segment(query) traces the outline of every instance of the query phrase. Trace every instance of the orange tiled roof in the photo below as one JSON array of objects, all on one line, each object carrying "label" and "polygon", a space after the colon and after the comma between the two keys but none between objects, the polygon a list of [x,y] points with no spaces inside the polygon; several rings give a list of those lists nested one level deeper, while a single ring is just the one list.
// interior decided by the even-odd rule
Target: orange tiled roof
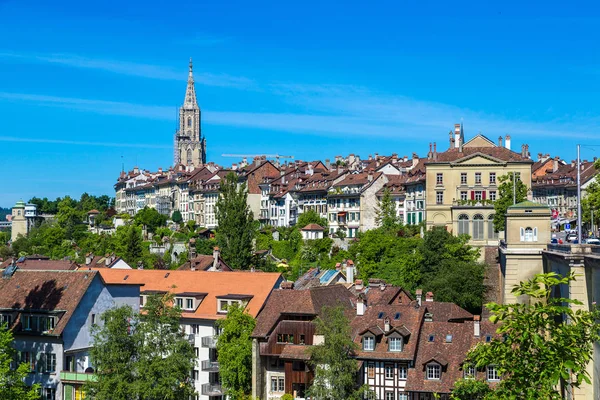
[{"label": "orange tiled roof", "polygon": [[217,298],[233,294],[240,295],[252,295],[246,309],[253,317],[257,316],[271,292],[282,278],[280,273],[261,273],[236,271],[231,272],[182,271],[164,270],[129,270],[99,269],[100,274],[107,284],[115,284],[127,282],[144,284],[143,291],[169,291],[175,294],[195,292],[207,294],[194,312],[182,312],[182,318],[208,319],[213,320],[224,318],[224,314],[217,313]]}]

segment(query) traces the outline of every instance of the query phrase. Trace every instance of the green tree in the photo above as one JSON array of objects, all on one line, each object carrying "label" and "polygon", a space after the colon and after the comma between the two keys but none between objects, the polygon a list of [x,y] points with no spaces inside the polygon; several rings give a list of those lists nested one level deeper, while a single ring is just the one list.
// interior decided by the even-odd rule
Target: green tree
[{"label": "green tree", "polygon": [[249,395],[251,391],[252,361],[252,344],[251,335],[256,323],[253,317],[244,311],[243,307],[234,304],[228,307],[226,318],[221,320],[217,321],[217,326],[222,330],[217,342],[217,350],[221,381],[226,391],[228,398],[235,400],[243,399]]},{"label": "green tree", "polygon": [[[592,213],[593,211],[594,223],[596,227],[600,224],[600,174],[597,174],[587,187],[585,192],[585,196],[582,201],[582,220],[583,222],[591,225],[592,219]],[[600,171],[600,159],[595,162],[595,169]]]},{"label": "green tree", "polygon": [[140,322],[136,329],[143,339],[143,344],[138,352],[137,380],[136,384],[137,392],[141,399],[156,400],[172,400],[187,399],[195,393],[189,376],[195,365],[195,356],[193,347],[186,338],[180,327],[181,309],[172,306],[174,299],[174,294],[161,295],[149,296],[144,307],[144,312],[140,316]]},{"label": "green tree", "polygon": [[142,259],[143,254],[143,250],[141,229],[134,225],[118,227],[115,237],[116,245],[116,253],[124,259],[130,266],[135,267],[136,263]]},{"label": "green tree", "polygon": [[[509,206],[514,205],[513,190],[513,182],[514,184],[514,189],[516,196],[516,203],[524,201],[527,197],[527,188],[518,175],[512,172],[497,178],[500,183],[498,187],[498,197],[494,204],[495,213],[493,222],[495,230],[499,232],[505,230],[505,215]],[[514,181],[516,177],[516,183]]]},{"label": "green tree", "polygon": [[147,231],[152,233],[156,232],[157,228],[165,226],[167,221],[167,216],[160,214],[155,208],[145,207],[138,211],[134,217],[134,223],[141,226],[146,226]]},{"label": "green tree", "polygon": [[218,244],[221,249],[223,258],[232,268],[239,269],[245,269],[249,268],[252,256],[252,242],[256,231],[256,227],[253,219],[253,215],[247,204],[247,192],[245,182],[238,186],[238,181],[235,173],[231,172],[221,181],[220,188],[220,195],[216,203],[216,217],[219,225],[216,234],[216,239]]},{"label": "green tree", "polygon": [[539,274],[515,287],[511,292],[518,298],[525,298],[526,304],[519,303],[502,305],[493,303],[487,305],[492,314],[490,321],[500,324],[496,332],[503,339],[495,339],[490,343],[480,343],[468,353],[467,362],[474,363],[479,369],[494,364],[503,378],[494,391],[493,399],[562,399],[564,395],[559,388],[579,387],[583,381],[590,383],[590,378],[586,370],[588,363],[592,360],[594,343],[600,339],[599,313],[595,308],[591,311],[574,310],[583,303],[576,300],[551,296],[562,286],[567,286],[575,279],[574,275],[562,277],[555,273]]},{"label": "green tree", "polygon": [[195,393],[189,377],[190,371],[194,368],[195,358],[193,347],[186,339],[179,325],[181,310],[172,306],[173,295],[155,295],[149,296],[142,314],[135,313],[130,307],[124,306],[106,311],[101,317],[102,325],[93,327],[94,346],[90,352],[96,368],[97,380],[88,382],[86,389],[95,400],[171,400],[186,399]]},{"label": "green tree", "polygon": [[327,219],[320,216],[315,210],[309,210],[299,214],[296,226],[299,229],[301,229],[308,225],[312,223],[319,225],[327,230],[328,224]]},{"label": "green tree", "polygon": [[357,371],[357,363],[353,356],[358,347],[352,340],[350,322],[344,313],[345,309],[341,306],[323,307],[322,316],[316,319],[316,333],[324,336],[324,343],[309,348],[310,358],[310,364],[315,371],[314,382],[308,391],[310,397],[319,400],[339,400],[373,398],[366,385],[358,388],[356,383]]},{"label": "green tree", "polygon": [[89,350],[95,366],[96,380],[88,382],[86,389],[90,396],[96,400],[128,400],[136,397],[136,365],[139,348],[143,342],[133,327],[138,316],[129,305],[108,310],[100,316],[102,324],[93,326],[92,331],[94,346]]},{"label": "green tree", "polygon": [[172,213],[171,220],[174,222],[178,224],[182,222],[183,220],[181,213],[179,210],[176,210]]},{"label": "green tree", "polygon": [[398,220],[395,203],[392,198],[389,188],[385,188],[383,194],[381,198],[378,202],[378,207],[376,211],[376,221],[379,226],[388,229],[392,229],[398,226]]},{"label": "green tree", "polygon": [[6,323],[0,326],[0,399],[7,400],[36,400],[40,398],[39,393],[41,389],[39,383],[29,387],[24,383],[26,378],[30,371],[29,363],[22,363],[18,365],[16,369],[11,369],[11,364],[15,359],[15,351],[13,347],[13,338],[12,331],[7,328]]},{"label": "green tree", "polygon": [[481,380],[473,379],[465,379],[456,380],[451,395],[451,400],[485,400],[489,396],[492,391],[489,385],[485,382]]}]

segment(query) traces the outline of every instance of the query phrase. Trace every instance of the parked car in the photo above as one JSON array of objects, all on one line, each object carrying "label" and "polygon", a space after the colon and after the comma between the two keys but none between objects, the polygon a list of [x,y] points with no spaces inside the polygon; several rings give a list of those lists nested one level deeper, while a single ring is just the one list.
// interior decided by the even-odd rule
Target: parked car
[{"label": "parked car", "polygon": [[558,244],[559,242],[557,238],[552,238],[551,240],[551,244]]},{"label": "parked car", "polygon": [[585,241],[586,244],[596,245],[600,245],[600,239],[596,238],[590,238]]}]

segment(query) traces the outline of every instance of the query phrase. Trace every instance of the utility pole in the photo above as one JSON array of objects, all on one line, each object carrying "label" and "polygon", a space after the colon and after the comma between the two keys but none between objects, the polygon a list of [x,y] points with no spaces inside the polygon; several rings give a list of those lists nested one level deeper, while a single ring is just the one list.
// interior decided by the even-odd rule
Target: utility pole
[{"label": "utility pole", "polygon": [[582,220],[581,211],[582,213],[581,204],[581,175],[580,144],[577,144],[577,232],[578,244],[582,243]]},{"label": "utility pole", "polygon": [[516,174],[517,173],[513,172],[513,205],[517,204],[516,203]]}]

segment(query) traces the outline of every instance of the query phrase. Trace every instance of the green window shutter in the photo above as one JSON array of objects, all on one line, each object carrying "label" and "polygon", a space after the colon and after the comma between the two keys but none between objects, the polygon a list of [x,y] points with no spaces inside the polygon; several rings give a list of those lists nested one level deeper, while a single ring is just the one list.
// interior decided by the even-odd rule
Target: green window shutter
[{"label": "green window shutter", "polygon": [[68,384],[64,384],[63,390],[64,392],[64,400],[73,400],[73,386]]}]

